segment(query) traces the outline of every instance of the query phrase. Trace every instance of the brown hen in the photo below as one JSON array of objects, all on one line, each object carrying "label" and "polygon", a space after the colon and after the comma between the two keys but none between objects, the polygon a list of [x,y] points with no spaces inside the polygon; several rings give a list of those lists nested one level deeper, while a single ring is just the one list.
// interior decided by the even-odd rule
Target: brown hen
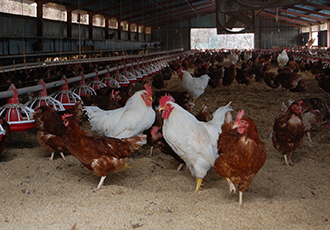
[{"label": "brown hen", "polygon": [[259,171],[264,164],[267,158],[265,144],[260,140],[255,122],[250,117],[243,117],[244,113],[244,109],[237,114],[235,122],[232,121],[232,117],[230,112],[226,113],[225,123],[222,126],[222,132],[219,136],[218,143],[218,151],[219,157],[215,160],[214,167],[214,171],[226,180],[229,185],[230,192],[236,192],[235,186],[237,186],[239,193],[239,203],[242,207],[243,192],[248,188],[257,172]]},{"label": "brown hen", "polygon": [[126,165],[127,157],[141,146],[146,144],[146,135],[142,134],[128,138],[119,139],[102,136],[97,136],[91,135],[82,130],[77,123],[74,118],[64,114],[63,119],[63,123],[66,129],[66,145],[68,149],[81,163],[84,167],[101,177],[100,181],[97,187],[94,191],[99,190],[102,186],[107,174],[120,171]]}]

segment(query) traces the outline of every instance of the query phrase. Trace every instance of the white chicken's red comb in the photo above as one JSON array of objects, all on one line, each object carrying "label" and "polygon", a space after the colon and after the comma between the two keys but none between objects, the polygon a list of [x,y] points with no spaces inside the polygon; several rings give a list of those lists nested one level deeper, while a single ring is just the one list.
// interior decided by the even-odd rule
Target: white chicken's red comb
[{"label": "white chicken's red comb", "polygon": [[147,84],[144,85],[144,86],[149,96],[152,97],[152,91],[151,87]]},{"label": "white chicken's red comb", "polygon": [[159,104],[161,107],[165,106],[165,104],[169,101],[175,102],[174,98],[169,94],[165,93],[165,95],[160,98]]},{"label": "white chicken's red comb", "polygon": [[238,112],[236,118],[236,120],[241,120],[244,114],[244,110],[242,110]]},{"label": "white chicken's red comb", "polygon": [[65,114],[63,115],[62,116],[62,120],[66,119],[65,118],[73,116],[73,114]]}]

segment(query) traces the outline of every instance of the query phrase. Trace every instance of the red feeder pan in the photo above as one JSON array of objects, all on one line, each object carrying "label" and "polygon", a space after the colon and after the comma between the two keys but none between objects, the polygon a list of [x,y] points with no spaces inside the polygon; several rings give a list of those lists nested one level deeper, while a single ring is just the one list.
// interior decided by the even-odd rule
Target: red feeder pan
[{"label": "red feeder pan", "polygon": [[130,83],[126,76],[123,75],[119,73],[119,68],[117,65],[117,68],[116,72],[113,76],[114,79],[118,82],[121,87],[127,87]]},{"label": "red feeder pan", "polygon": [[95,90],[107,87],[108,86],[99,80],[99,76],[98,71],[95,71],[96,75],[96,76],[92,78],[92,79],[88,85],[89,86]]},{"label": "red feeder pan", "polygon": [[118,82],[119,81],[117,81],[112,77],[110,77],[110,72],[108,67],[107,66],[108,70],[107,72],[101,80],[107,87],[116,88],[120,88],[120,86]]},{"label": "red feeder pan", "polygon": [[126,63],[124,60],[124,68],[122,72],[120,73],[123,75],[128,79],[130,83],[135,83],[137,79],[134,74],[130,73],[132,72],[127,71]]},{"label": "red feeder pan", "polygon": [[62,80],[65,80],[65,85],[63,85],[59,91],[49,95],[61,102],[64,108],[67,109],[72,108],[78,100],[81,100],[80,96],[68,89],[68,82],[65,76],[64,77],[63,75]]},{"label": "red feeder pan", "polygon": [[20,103],[19,104],[18,96],[18,92],[14,84],[11,84],[11,85],[8,90],[13,90],[15,95],[8,99],[8,103],[3,106],[0,107],[0,116],[3,116],[10,126],[11,133],[12,132],[22,132],[27,131],[35,127],[35,121],[33,120],[33,116],[34,110]]},{"label": "red feeder pan", "polygon": [[81,73],[82,79],[78,84],[77,86],[71,89],[73,93],[75,93],[80,96],[87,95],[96,95],[96,93],[94,89],[86,84],[85,79],[85,77],[83,73],[83,67],[79,66],[77,69],[81,68],[82,69]]},{"label": "red feeder pan", "polygon": [[39,84],[43,85],[43,90],[38,93],[38,97],[32,99],[25,103],[25,105],[35,111],[41,106],[45,105],[48,106],[53,107],[53,109],[62,111],[65,110],[61,102],[47,95],[46,85],[42,78],[39,82]]},{"label": "red feeder pan", "polygon": [[135,69],[134,68],[133,62],[131,62],[131,65],[129,71],[130,72],[136,77],[137,81],[144,79],[143,78],[142,73]]}]

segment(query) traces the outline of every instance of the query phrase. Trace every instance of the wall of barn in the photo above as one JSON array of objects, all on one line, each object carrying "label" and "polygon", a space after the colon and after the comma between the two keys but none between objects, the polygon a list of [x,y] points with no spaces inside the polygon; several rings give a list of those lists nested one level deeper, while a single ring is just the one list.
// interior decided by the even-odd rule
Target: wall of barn
[{"label": "wall of barn", "polygon": [[[108,51],[116,51],[135,50],[137,51],[145,49],[154,49],[155,46],[151,34],[124,31],[120,31],[112,29],[105,30],[105,28],[93,26],[93,39],[89,39],[89,26],[72,23],[71,38],[68,38],[67,33],[67,26],[66,22],[43,19],[42,36],[43,49],[41,53],[73,52],[78,51],[80,46],[82,51],[93,51],[97,50]],[[2,13],[0,13],[0,56],[4,55],[31,54],[36,54],[33,45],[40,37],[37,36],[37,18],[25,16]],[[107,33],[109,34],[108,39],[105,39]]]},{"label": "wall of barn", "polygon": [[[255,21],[255,48],[268,49],[272,49],[290,47],[298,48],[299,36],[299,28],[283,24],[277,23],[278,22],[262,19],[257,17]],[[215,14],[208,15],[192,19],[192,20],[180,22],[165,26],[157,30],[157,34],[159,38],[166,44],[166,48],[170,49],[183,48],[186,50],[190,50],[190,28],[216,28],[216,18]]]}]

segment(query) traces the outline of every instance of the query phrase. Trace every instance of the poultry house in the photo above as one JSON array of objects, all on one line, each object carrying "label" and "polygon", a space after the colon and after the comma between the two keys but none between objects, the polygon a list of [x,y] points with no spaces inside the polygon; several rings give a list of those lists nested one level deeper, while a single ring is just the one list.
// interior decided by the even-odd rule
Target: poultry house
[{"label": "poultry house", "polygon": [[127,138],[121,139],[90,135],[81,129],[73,117],[66,113],[62,118],[65,129],[64,131],[65,135],[65,143],[68,149],[72,154],[75,157],[79,160],[84,167],[101,177],[100,181],[96,189],[92,191],[96,191],[102,188],[104,180],[109,173],[117,172],[123,169],[124,166],[127,165],[127,157],[141,146],[146,144],[146,135],[142,134]]},{"label": "poultry house", "polygon": [[227,112],[224,124],[222,126],[222,132],[219,136],[218,143],[218,151],[219,157],[215,160],[214,167],[214,171],[228,182],[230,193],[236,193],[236,186],[238,187],[239,193],[239,205],[243,206],[243,193],[250,185],[254,177],[264,164],[267,158],[265,144],[260,140],[255,122],[251,118],[243,116],[244,114],[244,110],[237,113],[236,121],[233,122],[231,113]]},{"label": "poultry house", "polygon": [[221,125],[223,124],[226,112],[231,110],[230,103],[225,106],[218,108],[213,114],[213,119],[208,122],[202,122],[197,120],[196,117],[175,103],[173,97],[166,95],[160,99],[160,110],[164,119],[162,129],[164,138],[169,145],[177,155],[178,155],[184,160],[192,175],[192,176],[196,178],[196,186],[195,191],[200,190],[201,184],[209,169],[214,166],[214,160],[218,157],[217,144],[218,137],[221,132]]}]

